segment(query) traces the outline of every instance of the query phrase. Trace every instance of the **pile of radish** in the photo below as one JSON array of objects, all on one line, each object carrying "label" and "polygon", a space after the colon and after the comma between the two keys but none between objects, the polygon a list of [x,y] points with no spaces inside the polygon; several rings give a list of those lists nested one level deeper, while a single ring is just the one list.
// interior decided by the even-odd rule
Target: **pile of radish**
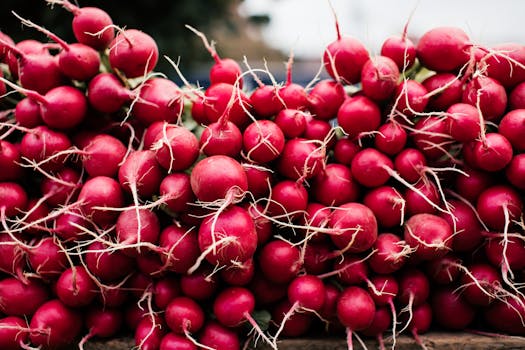
[{"label": "pile of radish", "polygon": [[[472,331],[496,335],[525,335],[525,237],[524,204],[525,182],[525,45],[510,42],[489,48],[472,42],[462,28],[433,27],[414,42],[405,33],[385,39],[379,55],[374,55],[356,38],[342,35],[336,22],[337,36],[326,48],[322,61],[328,78],[315,79],[307,87],[293,82],[291,58],[286,82],[278,82],[270,71],[220,57],[203,34],[188,26],[188,35],[199,35],[215,62],[210,71],[210,86],[204,89],[186,79],[172,58],[162,56],[153,37],[138,29],[117,27],[103,9],[77,6],[66,0],[48,0],[52,11],[70,11],[76,42],[68,43],[30,19],[14,13],[36,38],[14,43],[7,33],[0,33],[1,88],[0,92],[0,349],[82,349],[91,341],[132,335],[137,349],[238,349],[253,343],[277,350],[282,339],[305,336],[346,337],[349,349],[364,338],[376,338],[383,349],[385,338],[395,346],[397,336],[407,333],[420,343],[419,335],[430,330]],[[180,87],[155,68],[159,59],[168,59],[185,84]],[[248,78],[258,85],[252,92],[242,87]]]}]

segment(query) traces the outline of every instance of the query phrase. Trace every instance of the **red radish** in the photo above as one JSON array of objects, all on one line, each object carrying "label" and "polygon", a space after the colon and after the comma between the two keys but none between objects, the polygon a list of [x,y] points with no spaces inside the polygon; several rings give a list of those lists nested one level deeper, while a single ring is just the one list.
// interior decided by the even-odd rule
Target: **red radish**
[{"label": "red radish", "polygon": [[525,107],[525,82],[519,84],[511,90],[508,99],[509,108],[512,110],[517,109],[524,109]]},{"label": "red radish", "polygon": [[411,251],[409,246],[398,236],[392,233],[380,233],[378,236],[373,246],[374,252],[368,261],[369,266],[375,273],[384,274],[390,274],[400,269],[404,266]]},{"label": "red radish", "polygon": [[18,57],[15,53],[11,52],[9,44],[13,44],[17,50],[24,54],[30,55],[35,54],[49,54],[49,47],[43,43],[39,41],[32,39],[27,39],[20,41],[15,44],[12,39],[8,39],[3,42],[0,41],[0,45],[6,54],[4,59],[4,63],[7,63],[10,72],[14,79],[19,79],[19,64]]},{"label": "red radish", "polygon": [[[144,125],[148,126],[157,121],[166,121],[170,123],[174,123],[178,121],[181,115],[183,108],[183,97],[180,88],[171,80],[164,78],[155,77],[147,80],[137,88],[138,91],[135,102],[131,108],[131,115]],[[121,94],[125,95],[120,98],[124,99],[126,92],[122,90]]]},{"label": "red radish", "polygon": [[218,122],[213,122],[205,127],[200,137],[199,144],[200,149],[206,156],[219,155],[225,155],[234,158],[238,157],[242,149],[243,143],[243,137],[238,127],[233,123],[221,117]]},{"label": "red radish", "polygon": [[358,184],[354,180],[350,168],[342,164],[332,163],[331,164],[327,164],[325,168],[313,178],[312,188],[311,192],[316,201],[327,206],[338,206],[345,203],[356,201],[358,198],[360,191]]},{"label": "red radish", "polygon": [[437,73],[429,77],[422,81],[423,86],[426,88],[429,94],[428,108],[437,111],[444,111],[454,104],[461,102],[462,97],[463,83],[455,74],[443,72],[445,73]]},{"label": "red radish", "polygon": [[38,236],[42,234],[43,232],[48,230],[50,208],[43,199],[29,198],[27,206],[27,213],[23,216],[22,221],[24,225],[24,229],[27,234]]},{"label": "red radish", "polygon": [[461,260],[452,253],[436,259],[431,260],[425,265],[425,269],[426,273],[431,281],[437,284],[442,285],[446,285],[456,281],[460,278],[462,264]]},{"label": "red radish", "polygon": [[406,148],[397,154],[394,160],[394,167],[396,171],[402,178],[410,183],[416,183],[422,177],[424,169],[426,168],[427,161],[425,155],[419,150],[415,148]]},{"label": "red radish", "polygon": [[127,78],[134,78],[144,76],[151,72],[155,67],[157,63],[159,54],[157,45],[154,39],[149,35],[137,29],[126,29],[119,32],[109,45],[109,62],[112,68],[123,72]]},{"label": "red radish", "polygon": [[352,174],[355,180],[360,184],[366,187],[378,187],[384,185],[390,178],[390,173],[394,167],[393,163],[388,156],[373,148],[366,148],[357,153],[352,160],[351,167]]},{"label": "red radish", "polygon": [[505,112],[508,98],[504,87],[497,80],[481,75],[468,82],[463,91],[462,102],[471,104],[475,106],[480,110],[484,120],[498,122]]},{"label": "red radish", "polygon": [[12,38],[8,35],[6,33],[0,32],[0,61],[5,64],[8,57],[9,52],[7,48],[1,42],[5,42],[11,45],[15,45],[15,44]]},{"label": "red radish", "polygon": [[389,275],[377,275],[371,277],[368,286],[371,292],[370,294],[374,301],[377,306],[390,306],[391,312],[395,315],[395,308],[394,301],[397,296],[399,292],[399,285],[397,281],[393,276]]},{"label": "red radish", "polygon": [[364,205],[356,202],[350,202],[335,208],[331,216],[329,226],[334,230],[330,234],[330,238],[339,249],[355,253],[363,252],[372,247],[377,238],[378,230],[377,221],[372,211]]},{"label": "red radish", "polygon": [[370,99],[364,96],[355,96],[346,99],[339,109],[337,115],[337,120],[339,125],[348,136],[351,139],[362,136],[361,134],[364,134],[375,130],[379,127],[381,120],[381,112],[377,104]]},{"label": "red radish", "polygon": [[397,296],[397,300],[404,305],[408,305],[409,308],[421,305],[427,300],[430,294],[430,286],[428,278],[423,272],[413,266],[412,268],[403,269],[399,278],[399,290],[400,292]]},{"label": "red radish", "polygon": [[417,44],[417,56],[423,65],[429,69],[439,72],[445,72],[457,70],[467,63],[470,57],[469,53],[472,45],[468,36],[462,29],[454,27],[436,27],[425,32],[419,40]]},{"label": "red radish", "polygon": [[0,318],[0,348],[7,350],[14,350],[21,349],[27,346],[28,339],[30,331],[31,331],[28,326],[27,321],[22,318],[15,316],[8,316]]},{"label": "red radish", "polygon": [[525,334],[522,321],[525,315],[524,301],[522,297],[509,296],[502,299],[504,300],[496,300],[484,313],[484,318],[490,326],[500,331],[508,333],[522,336]]},{"label": "red radish", "polygon": [[210,264],[206,263],[190,274],[183,274],[180,279],[180,284],[183,295],[184,295],[196,301],[203,302],[212,299],[215,295],[219,287],[219,274],[214,274],[213,268]]},{"label": "red radish", "polygon": [[308,192],[304,186],[298,182],[290,180],[283,180],[274,185],[271,191],[268,208],[269,214],[279,221],[285,222],[294,218],[301,214],[307,207],[308,203]]},{"label": "red radish", "polygon": [[255,307],[255,299],[252,293],[248,289],[241,287],[229,287],[220,292],[214,300],[213,303],[213,312],[219,322],[226,327],[236,327],[247,321],[253,326],[255,326],[256,322],[251,315]]},{"label": "red radish", "polygon": [[51,279],[55,279],[67,268],[68,264],[67,256],[62,247],[58,245],[55,237],[45,237],[35,243],[33,247],[27,253],[28,262],[34,272],[45,280]]},{"label": "red radish", "polygon": [[[263,274],[260,269],[255,271],[255,275],[251,282],[249,283],[248,288],[253,292],[256,299],[258,305],[271,306],[285,298],[286,296],[288,282],[282,283],[276,283],[271,281],[267,278]],[[294,274],[290,279],[291,279],[298,274]]]},{"label": "red radish", "polygon": [[238,334],[235,330],[225,327],[214,321],[208,321],[203,327],[198,339],[199,343],[202,345],[212,349],[231,350],[241,350],[241,342]]},{"label": "red radish", "polygon": [[435,116],[422,117],[417,121],[411,134],[411,137],[417,149],[419,149],[428,159],[433,160],[439,159],[440,157],[447,156],[450,146],[453,142],[451,137],[448,132],[449,129],[447,119],[442,118]]},{"label": "red radish", "polygon": [[235,202],[238,198],[242,198],[245,192],[248,188],[248,183],[246,175],[241,165],[234,159],[230,157],[221,155],[215,155],[203,159],[197,162],[190,175],[190,181],[192,189],[198,200],[206,202],[212,202],[220,199],[224,199],[229,203]]},{"label": "red radish", "polygon": [[487,55],[481,59],[486,66],[488,76],[497,80],[503,84],[507,89],[515,86],[525,80],[525,71],[524,67],[525,61],[525,46],[521,44],[508,42],[496,45],[490,49],[490,52],[486,54]]},{"label": "red radish", "polygon": [[104,307],[111,308],[118,308],[123,306],[128,300],[129,295],[129,291],[126,290],[117,285],[108,285],[104,286],[101,286],[100,290],[100,294],[98,294],[96,300],[101,303]]},{"label": "red radish", "polygon": [[525,190],[525,153],[521,153],[515,155],[505,170],[505,174],[507,179],[514,187],[518,189]]},{"label": "red radish", "polygon": [[[317,230],[327,227],[330,218],[331,212],[331,208],[322,204],[315,202],[309,202],[305,211],[303,215],[300,219],[300,224],[305,226],[305,231],[304,235],[308,239],[310,243],[321,243],[327,241],[327,235],[321,230]],[[305,248],[308,249],[308,246]]]},{"label": "red radish", "polygon": [[406,207],[406,212],[410,215],[426,213],[429,214],[434,214],[439,211],[440,212],[444,211],[440,206],[440,198],[437,186],[432,182],[426,179],[422,179],[413,186],[408,188],[404,195]]},{"label": "red radish", "polygon": [[253,259],[249,259],[238,265],[232,265],[225,268],[220,271],[220,276],[222,281],[229,285],[234,286],[245,286],[249,284],[252,280],[255,273],[255,265]]},{"label": "red radish", "polygon": [[382,152],[388,155],[393,155],[397,154],[403,150],[406,146],[407,138],[407,134],[405,130],[398,124],[393,122],[389,122],[381,125],[378,129],[378,133],[374,139],[374,144],[377,149]]},{"label": "red radish", "polygon": [[163,173],[159,164],[156,158],[155,152],[148,150],[139,150],[135,151],[132,151],[121,165],[118,172],[118,181],[125,191],[132,194],[135,201],[136,201],[136,197],[148,198],[157,193],[163,176]]},{"label": "red radish", "polygon": [[155,151],[156,159],[160,165],[169,172],[182,171],[188,169],[196,160],[199,154],[199,142],[196,136],[184,127],[171,124],[166,124],[156,137],[155,142],[151,148]]},{"label": "red radish", "polygon": [[288,298],[291,303],[307,310],[319,311],[323,307],[325,300],[324,284],[320,278],[312,275],[305,274],[294,278],[290,283],[288,287]]},{"label": "red radish", "polygon": [[158,350],[198,350],[197,346],[190,340],[183,336],[170,332],[163,337]]},{"label": "red radish", "polygon": [[27,269],[26,252],[22,244],[16,244],[14,239],[20,239],[17,237],[12,237],[7,233],[2,232],[0,236],[0,271],[16,277],[21,281],[27,283],[28,281],[24,274],[25,270]]},{"label": "red radish", "polygon": [[168,225],[163,228],[160,234],[159,241],[159,246],[164,253],[160,256],[167,269],[172,270],[178,273],[184,273],[194,264],[200,253],[197,236],[195,231],[186,227],[177,225]]},{"label": "red radish", "polygon": [[313,114],[315,118],[323,120],[329,120],[335,117],[339,108],[346,98],[346,93],[342,84],[329,79],[325,79],[316,83],[314,87],[309,92],[308,97],[309,105],[308,109]]},{"label": "red radish", "polygon": [[346,165],[350,165],[353,158],[359,151],[362,148],[355,142],[345,137],[346,138],[341,138],[337,140],[334,146],[333,151],[333,156],[335,161],[342,164]]},{"label": "red radish", "polygon": [[123,106],[134,98],[133,93],[127,89],[117,75],[107,72],[103,72],[98,74],[90,80],[87,89],[87,97],[90,106],[96,110],[103,113],[114,113],[120,110]]},{"label": "red radish", "polygon": [[197,332],[204,326],[205,316],[203,310],[193,299],[187,297],[181,296],[173,299],[166,308],[164,317],[170,330],[178,334],[182,334],[186,335]]},{"label": "red radish", "polygon": [[408,80],[403,80],[397,87],[394,95],[395,101],[395,111],[401,114],[403,118],[399,120],[402,122],[409,118],[416,116],[423,112],[427,106],[429,97],[427,89],[422,84],[415,80],[410,79]]},{"label": "red radish", "polygon": [[447,220],[432,214],[422,213],[411,216],[406,222],[404,230],[404,239],[409,246],[415,250],[412,255],[424,260],[428,260],[444,256],[452,246],[453,231]]},{"label": "red radish", "polygon": [[83,229],[91,229],[91,224],[80,211],[79,209],[75,209],[70,211],[65,212],[56,217],[53,228],[53,232],[65,242],[72,241],[76,241],[83,238],[86,233]]},{"label": "red radish", "polygon": [[489,237],[484,248],[488,261],[495,266],[501,267],[501,275],[504,281],[512,287],[513,287],[512,283],[508,279],[508,275],[512,274],[512,270],[520,270],[525,266],[525,262],[523,258],[523,254],[525,251],[525,245],[520,237],[500,235],[489,236]]},{"label": "red radish", "polygon": [[327,274],[331,271],[333,263],[330,258],[332,258],[332,252],[333,248],[330,241],[329,243],[325,240],[317,242],[315,240],[311,239],[308,243],[304,249],[304,258],[303,267],[305,272],[309,274],[316,275],[322,275]]},{"label": "red radish", "polygon": [[495,185],[488,188],[479,195],[476,206],[477,213],[484,224],[485,223],[490,228],[503,231],[505,227],[511,224],[511,220],[519,218],[523,212],[523,201],[516,190],[506,185]]},{"label": "red radish", "polygon": [[465,103],[455,103],[446,110],[447,116],[448,132],[456,141],[463,142],[473,141],[479,137],[483,131],[481,128],[481,120],[482,120],[476,107]]},{"label": "red radish", "polygon": [[525,131],[525,109],[516,109],[509,112],[503,116],[499,123],[499,127],[498,132],[506,138],[508,139],[512,146],[516,151],[521,152],[525,151],[525,142],[522,136]]},{"label": "red radish", "polygon": [[348,349],[353,349],[352,342],[352,333],[358,331],[362,331],[370,326],[374,319],[376,308],[373,299],[367,291],[359,287],[353,286],[345,288],[342,292],[337,303],[337,316],[341,323],[346,327],[347,333],[347,341]]},{"label": "red radish", "polygon": [[269,194],[270,190],[274,183],[273,171],[264,167],[255,164],[247,163],[242,163],[248,182],[248,190],[254,197],[259,198],[265,197]]},{"label": "red radish", "polygon": [[135,330],[134,338],[136,347],[142,350],[152,350],[159,349],[161,341],[166,333],[165,325],[161,317],[155,314],[146,314],[139,322]]},{"label": "red radish", "polygon": [[63,271],[57,281],[56,290],[57,295],[61,302],[67,306],[72,307],[79,307],[88,305],[95,299],[97,291],[95,283],[84,266],[74,266]]},{"label": "red radish", "polygon": [[195,96],[191,107],[191,115],[193,119],[197,124],[202,125],[206,125],[210,123],[212,122],[208,120],[206,114],[205,116],[204,105],[205,101],[203,96]]},{"label": "red radish", "polygon": [[136,257],[139,254],[144,252],[144,247],[141,245],[156,244],[160,233],[160,222],[156,213],[147,209],[139,208],[131,208],[125,210],[120,213],[116,221],[116,225],[115,229],[116,233],[116,238],[119,244],[124,248],[125,248],[124,253],[132,257]]},{"label": "red radish", "polygon": [[268,118],[273,116],[277,114],[283,108],[281,101],[279,101],[278,90],[281,87],[270,85],[261,85],[252,92],[249,98],[250,104],[257,115],[263,118]]},{"label": "red radish", "polygon": [[335,141],[333,126],[329,121],[316,119],[312,117],[308,117],[305,130],[302,135],[303,138],[310,140],[315,140],[326,143],[326,148],[331,149]]},{"label": "red radish", "polygon": [[30,316],[43,304],[50,298],[50,293],[46,285],[38,280],[28,279],[25,283],[14,277],[8,277],[0,280],[0,310],[4,315],[13,316]]},{"label": "red radish", "polygon": [[395,61],[386,56],[373,56],[364,65],[361,72],[361,83],[364,94],[371,99],[377,101],[383,101],[389,99],[393,94],[397,86],[400,75],[399,69]]},{"label": "red radish", "polygon": [[88,145],[83,148],[82,160],[82,164],[87,173],[92,177],[99,176],[103,176],[114,177],[118,172],[119,167],[127,152],[126,148],[122,142],[113,136],[106,134],[100,134],[91,139]]},{"label": "red radish", "polygon": [[159,186],[159,192],[162,197],[165,198],[165,203],[168,209],[174,213],[183,212],[187,209],[189,204],[194,200],[194,195],[191,189],[190,180],[190,176],[185,173],[181,172],[166,175],[162,180]]},{"label": "red radish", "polygon": [[453,229],[454,231],[454,237],[452,247],[455,252],[470,252],[477,248],[483,241],[483,237],[481,233],[482,228],[477,218],[473,208],[464,202],[452,199],[448,201],[450,213],[440,213],[439,216],[446,220]]},{"label": "red radish", "polygon": [[258,245],[266,243],[269,240],[273,233],[272,229],[273,229],[272,223],[265,213],[267,211],[265,207],[260,203],[249,203],[246,207],[255,224],[257,236]]},{"label": "red radish", "polygon": [[43,196],[45,196],[46,203],[51,206],[59,206],[74,202],[82,185],[81,182],[81,174],[73,168],[65,167],[56,172],[54,177],[47,177],[43,179],[40,185],[40,190]]},{"label": "red radish", "polygon": [[118,250],[109,250],[107,245],[101,242],[93,241],[87,248],[85,252],[85,260],[86,266],[90,273],[105,283],[120,280],[133,272],[134,264],[133,259]]},{"label": "red radish", "polygon": [[66,0],[48,0],[48,2],[55,4],[59,4],[74,15],[72,23],[72,27],[75,38],[81,43],[88,45],[100,51],[108,47],[114,36],[113,22],[108,13],[101,9],[96,7],[79,7]]},{"label": "red radish", "polygon": [[[139,271],[143,273],[148,276],[155,277],[164,277],[167,273],[164,265],[158,253],[151,249],[157,249],[152,245],[150,249],[145,249],[139,253],[136,259],[136,265]],[[132,256],[136,254],[136,251],[132,251],[131,255],[128,250],[124,250],[125,253]]]},{"label": "red radish", "polygon": [[81,315],[78,311],[71,309],[66,306],[58,299],[52,299],[42,305],[37,309],[30,322],[30,328],[37,331],[30,333],[30,339],[32,344],[36,346],[40,346],[51,349],[66,347],[71,345],[80,333],[82,329],[82,319]]},{"label": "red radish", "polygon": [[512,145],[506,137],[499,133],[487,133],[483,140],[474,141],[473,151],[474,161],[477,166],[483,170],[488,171],[498,171],[503,169],[511,162],[513,155]]},{"label": "red radish", "polygon": [[464,298],[469,304],[483,306],[487,306],[494,301],[501,288],[502,282],[501,278],[497,269],[490,265],[485,263],[476,263],[466,267],[464,273],[462,274],[460,283],[462,288],[461,292]]},{"label": "red radish", "polygon": [[172,276],[167,276],[155,280],[153,288],[153,301],[156,307],[160,309],[165,309],[171,300],[181,295],[180,285],[178,277]]},{"label": "red radish", "polygon": [[369,269],[368,265],[364,259],[354,255],[346,254],[341,257],[341,260],[337,260],[333,266],[333,271],[337,273],[337,280],[346,286],[351,285],[359,285],[366,281],[368,281]]},{"label": "red radish", "polygon": [[289,109],[304,110],[309,106],[308,98],[307,94],[305,90],[301,85],[291,82],[291,66],[289,65],[286,84],[281,88],[277,92],[280,102],[283,103],[283,109]]},{"label": "red radish", "polygon": [[433,318],[438,325],[450,330],[462,330],[467,329],[474,320],[476,315],[474,307],[469,304],[463,295],[457,293],[450,287],[445,287],[433,292],[431,301]]},{"label": "red radish", "polygon": [[283,283],[287,283],[293,280],[298,273],[301,267],[300,254],[299,249],[288,242],[280,240],[272,240],[264,245],[261,249],[259,255],[259,264],[263,274],[269,281],[279,284]]},{"label": "red radish", "polygon": [[22,186],[15,182],[0,182],[0,203],[2,203],[0,206],[0,217],[1,221],[4,221],[6,217],[12,217],[21,214],[26,208],[28,203],[28,199],[27,194],[25,190]]},{"label": "red radish", "polygon": [[282,109],[276,114],[274,121],[279,127],[283,133],[286,138],[291,139],[301,136],[305,131],[307,122],[305,112],[295,109]]},{"label": "red radish", "polygon": [[242,130],[250,121],[246,112],[250,110],[249,99],[245,93],[237,86],[225,83],[217,83],[206,89],[204,100],[204,114],[208,123],[216,122],[224,115],[226,116],[227,120],[235,124]]},{"label": "red radish", "polygon": [[329,44],[324,51],[323,58],[324,67],[330,76],[337,81],[344,84],[353,84],[359,81],[361,74],[362,67],[369,58],[369,53],[365,46],[356,38],[349,36],[342,36],[340,32],[338,20],[335,18],[336,31],[337,35],[337,39]]},{"label": "red radish", "polygon": [[419,334],[428,332],[431,327],[433,314],[432,308],[429,303],[425,302],[413,308],[412,314],[407,323],[405,327],[408,327],[417,344],[418,343],[421,347],[423,343],[419,336]]},{"label": "red radish", "polygon": [[23,127],[30,128],[34,128],[40,125],[43,125],[39,103],[33,99],[26,97],[21,100],[16,104],[15,111],[15,118],[19,125]]},{"label": "red radish", "polygon": [[471,202],[475,203],[480,194],[486,189],[490,187],[495,181],[491,174],[487,172],[466,167],[463,170],[465,174],[459,174],[455,179],[455,189],[459,195]]},{"label": "red radish", "polygon": [[247,126],[243,133],[243,146],[246,158],[255,163],[266,163],[274,160],[282,153],[285,143],[285,137],[282,131],[277,124],[270,120],[259,120],[261,121],[256,121]]},{"label": "red radish", "polygon": [[45,126],[38,126],[32,129],[23,136],[20,145],[20,155],[28,159],[37,163],[41,169],[48,171],[56,171],[64,167],[67,155],[55,155],[67,150],[71,147],[71,142],[68,135],[62,132],[53,130]]},{"label": "red radish", "polygon": [[94,222],[101,225],[109,224],[114,222],[118,215],[118,212],[108,208],[120,208],[124,203],[124,196],[120,184],[112,178],[104,176],[98,176],[89,179],[85,182],[80,191],[78,198],[83,214],[88,216]]},{"label": "red radish", "polygon": [[122,312],[116,309],[104,309],[100,307],[89,309],[85,317],[85,322],[89,332],[82,339],[79,343],[79,347],[92,337],[107,338],[113,337],[118,334],[123,322],[123,316]]},{"label": "red radish", "polygon": [[401,194],[393,187],[389,186],[381,186],[366,192],[363,198],[363,204],[372,210],[378,222],[378,225],[384,228],[389,228],[401,225],[404,221],[405,207],[405,200]]},{"label": "red radish", "polygon": [[204,219],[199,228],[198,234],[199,246],[205,258],[212,264],[229,265],[235,262],[242,262],[252,257],[257,247],[257,235],[254,222],[247,210],[239,206],[231,206],[223,211]]},{"label": "red radish", "polygon": [[408,21],[404,27],[403,32],[401,36],[392,36],[387,38],[383,43],[380,51],[381,55],[391,58],[395,62],[398,67],[400,71],[404,72],[413,66],[416,59],[416,48],[414,44],[407,34],[408,32]]},{"label": "red radish", "polygon": [[390,311],[385,307],[377,307],[374,316],[373,320],[369,326],[365,329],[360,332],[364,335],[370,337],[376,336],[381,349],[385,347],[384,346],[383,333],[392,327],[392,316]]}]

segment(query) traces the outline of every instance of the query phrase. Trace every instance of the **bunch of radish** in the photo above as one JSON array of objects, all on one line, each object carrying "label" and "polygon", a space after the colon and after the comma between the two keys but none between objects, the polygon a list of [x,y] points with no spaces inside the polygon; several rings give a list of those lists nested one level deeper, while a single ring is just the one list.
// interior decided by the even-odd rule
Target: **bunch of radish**
[{"label": "bunch of radish", "polygon": [[[282,339],[305,336],[346,336],[349,349],[364,337],[376,337],[382,349],[384,336],[395,346],[397,336],[408,333],[420,343],[419,334],[435,329],[514,335],[525,335],[525,223],[523,219],[525,184],[525,45],[511,42],[488,48],[474,43],[462,29],[449,27],[432,28],[414,42],[405,33],[385,40],[379,55],[372,55],[358,39],[341,34],[336,20],[337,36],[321,57],[327,77],[305,86],[292,82],[293,60],[288,61],[286,82],[278,82],[270,71],[220,57],[204,35],[191,26],[213,58],[209,88],[200,89],[185,80],[176,63],[166,56],[185,83],[179,86],[155,69],[160,53],[154,38],[139,29],[120,29],[103,9],[75,5],[66,0],[48,0],[54,11],[69,10],[76,42],[67,43],[52,32],[17,14],[22,24],[50,41],[29,39],[14,43],[6,33],[0,33],[1,85],[0,94],[0,349],[83,349],[91,339],[109,339],[132,335],[137,349],[240,349],[250,343],[277,350]],[[247,78],[259,84],[252,92],[243,89]]]}]

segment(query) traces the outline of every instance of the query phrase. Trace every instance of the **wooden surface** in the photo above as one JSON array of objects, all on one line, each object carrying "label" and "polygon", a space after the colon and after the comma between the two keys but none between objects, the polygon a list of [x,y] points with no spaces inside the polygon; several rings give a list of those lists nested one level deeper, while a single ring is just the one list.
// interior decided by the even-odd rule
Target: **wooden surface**
[{"label": "wooden surface", "polygon": [[[421,339],[428,350],[483,350],[487,349],[496,350],[512,350],[525,349],[525,338],[515,337],[491,337],[471,334],[441,333],[431,333],[433,334],[422,335]],[[299,339],[290,339],[282,340],[278,343],[280,350],[347,350],[345,339],[306,339],[303,338]],[[133,348],[134,344],[131,339],[120,339],[107,342],[89,341],[84,350],[128,350]],[[397,339],[396,348],[400,350],[421,350],[424,349],[411,338],[407,336],[402,336]],[[378,342],[371,340],[366,340],[366,345],[368,350],[378,349]],[[252,347],[248,349],[267,350],[271,348],[262,344],[254,348]],[[362,349],[360,344],[354,341],[354,349]],[[387,349],[391,349],[391,343],[386,340],[385,345]]]}]

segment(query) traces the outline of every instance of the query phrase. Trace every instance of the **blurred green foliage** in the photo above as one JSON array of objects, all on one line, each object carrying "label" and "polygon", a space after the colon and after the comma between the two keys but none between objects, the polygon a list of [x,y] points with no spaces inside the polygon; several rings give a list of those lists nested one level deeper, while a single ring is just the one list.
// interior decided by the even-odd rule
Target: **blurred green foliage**
[{"label": "blurred green foliage", "polygon": [[[157,70],[163,72],[168,72],[171,76],[173,69],[162,56],[167,55],[175,61],[180,60],[180,66],[183,71],[190,69],[198,62],[206,62],[211,60],[209,53],[203,48],[202,43],[198,37],[185,28],[186,23],[205,33],[209,32],[212,27],[217,25],[232,31],[241,30],[236,26],[233,14],[237,5],[241,0],[136,0],[122,1],[80,0],[76,3],[82,7],[89,6],[100,7],[110,14],[115,24],[121,27],[140,29],[152,36],[158,44],[161,56]],[[10,11],[14,11],[19,15],[45,27],[69,42],[74,42],[71,26],[72,14],[68,12],[59,5],[50,6],[45,0],[0,0],[0,30],[11,36],[16,41],[30,38],[44,41],[48,40],[42,34],[31,28],[22,27],[19,21]]]}]

